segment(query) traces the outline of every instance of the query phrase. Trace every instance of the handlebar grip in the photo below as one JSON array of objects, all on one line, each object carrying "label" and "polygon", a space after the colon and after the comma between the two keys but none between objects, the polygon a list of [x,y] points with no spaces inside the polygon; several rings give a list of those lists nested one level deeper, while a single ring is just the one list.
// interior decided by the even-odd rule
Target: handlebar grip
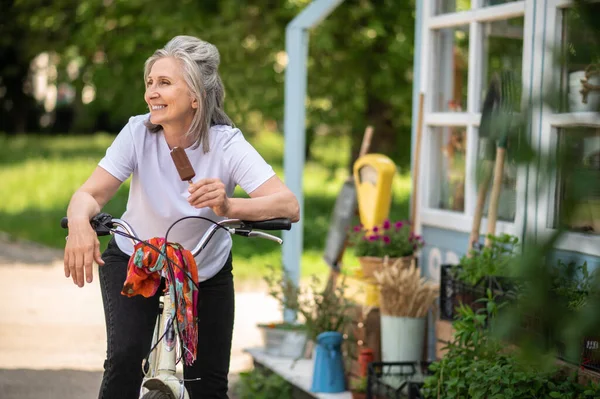
[{"label": "handlebar grip", "polygon": [[278,218],[274,219],[260,221],[243,221],[243,225],[250,227],[251,229],[266,230],[290,230],[292,225],[291,220],[287,218]]},{"label": "handlebar grip", "polygon": [[[97,234],[99,236],[109,235],[111,231],[110,229],[112,226],[112,216],[106,213],[99,213],[90,220],[90,224]],[[60,224],[63,229],[68,229],[68,218],[64,216],[61,220]]]}]

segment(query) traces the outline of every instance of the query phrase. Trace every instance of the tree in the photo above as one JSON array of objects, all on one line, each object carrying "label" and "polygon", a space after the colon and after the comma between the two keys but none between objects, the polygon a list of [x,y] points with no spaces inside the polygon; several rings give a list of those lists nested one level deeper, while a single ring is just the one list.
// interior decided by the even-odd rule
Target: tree
[{"label": "tree", "polygon": [[[43,51],[55,52],[60,58],[57,81],[68,83],[76,89],[76,131],[108,130],[117,132],[130,115],[146,112],[143,96],[143,66],[145,59],[175,35],[186,34],[198,36],[217,45],[221,53],[221,73],[227,90],[226,111],[250,134],[266,121],[275,121],[282,129],[285,67],[285,26],[311,1],[305,0],[224,0],[217,2],[183,0],[176,9],[170,3],[145,0],[61,0],[57,2],[38,0],[12,0],[9,13],[16,22],[11,24],[9,37],[23,38],[11,46],[24,57],[18,67],[22,76],[34,56]],[[328,126],[332,132],[353,137],[353,154],[357,153],[365,126],[372,123],[376,132],[372,149],[389,155],[400,164],[408,165],[410,136],[414,15],[414,2],[400,2],[392,0],[347,0],[311,34],[308,87],[307,129],[309,146],[314,131],[320,126]],[[80,100],[84,86],[95,87],[95,99],[85,106]],[[68,63],[76,63],[80,71],[74,79],[64,71]],[[18,98],[17,82],[7,97]]]}]

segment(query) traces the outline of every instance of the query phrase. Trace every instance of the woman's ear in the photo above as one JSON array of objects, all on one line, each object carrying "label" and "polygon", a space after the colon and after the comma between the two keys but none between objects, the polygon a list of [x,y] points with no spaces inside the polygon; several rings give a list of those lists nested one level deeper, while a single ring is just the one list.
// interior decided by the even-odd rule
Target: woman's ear
[{"label": "woman's ear", "polygon": [[193,109],[197,109],[198,107],[198,100],[194,98],[192,100],[192,107]]}]

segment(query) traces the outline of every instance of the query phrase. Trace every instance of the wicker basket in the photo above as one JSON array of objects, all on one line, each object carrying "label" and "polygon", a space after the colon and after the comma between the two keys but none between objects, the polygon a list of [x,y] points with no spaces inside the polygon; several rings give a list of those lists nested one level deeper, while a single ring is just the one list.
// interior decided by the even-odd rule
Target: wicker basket
[{"label": "wicker basket", "polygon": [[374,272],[377,270],[382,270],[387,260],[387,265],[390,266],[394,264],[398,261],[400,261],[400,266],[403,268],[407,268],[411,266],[415,257],[411,255],[399,258],[379,257],[374,257],[368,256],[362,257],[358,257],[359,262],[361,266],[363,277],[369,279],[374,278]]}]

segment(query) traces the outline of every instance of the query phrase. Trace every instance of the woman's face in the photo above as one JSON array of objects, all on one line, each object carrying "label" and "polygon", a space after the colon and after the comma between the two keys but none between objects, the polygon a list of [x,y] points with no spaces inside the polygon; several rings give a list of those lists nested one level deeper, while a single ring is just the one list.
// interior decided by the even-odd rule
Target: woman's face
[{"label": "woman's face", "polygon": [[181,133],[185,134],[189,126],[198,107],[198,102],[192,97],[183,75],[181,66],[175,59],[168,57],[159,59],[153,64],[146,82],[145,100],[147,103],[151,112],[150,119],[151,123],[161,125],[165,128],[184,126],[185,131]]}]

